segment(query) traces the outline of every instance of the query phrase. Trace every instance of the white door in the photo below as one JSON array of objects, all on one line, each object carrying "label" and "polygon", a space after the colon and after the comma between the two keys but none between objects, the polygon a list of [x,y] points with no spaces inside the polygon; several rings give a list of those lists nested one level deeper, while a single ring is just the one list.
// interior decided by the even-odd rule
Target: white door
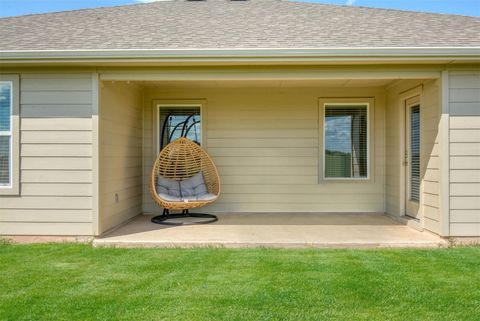
[{"label": "white door", "polygon": [[406,201],[406,215],[415,218],[419,218],[420,186],[421,181],[420,164],[420,155],[421,151],[420,140],[420,110],[420,97],[416,96],[406,101],[406,113],[405,117],[406,121],[405,153],[406,175],[406,193],[405,197]]}]

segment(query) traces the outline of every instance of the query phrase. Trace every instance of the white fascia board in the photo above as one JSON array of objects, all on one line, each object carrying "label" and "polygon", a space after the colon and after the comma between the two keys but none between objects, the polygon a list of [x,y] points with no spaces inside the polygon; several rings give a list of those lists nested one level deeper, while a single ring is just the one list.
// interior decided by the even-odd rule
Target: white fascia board
[{"label": "white fascia board", "polygon": [[355,60],[378,58],[405,59],[419,58],[426,59],[449,59],[456,60],[461,59],[480,60],[480,47],[435,47],[423,48],[419,47],[399,48],[380,47],[378,48],[326,48],[270,49],[266,48],[246,49],[121,49],[71,50],[42,50],[0,51],[0,60],[4,62],[13,61],[26,61],[30,60],[41,61],[58,61],[81,60],[88,61],[97,60],[102,61],[129,60],[167,60],[171,59],[206,60],[231,60],[240,59],[263,60],[283,58],[294,58],[300,59],[305,58],[322,60],[326,59],[330,60],[335,59],[344,60],[348,58]]}]

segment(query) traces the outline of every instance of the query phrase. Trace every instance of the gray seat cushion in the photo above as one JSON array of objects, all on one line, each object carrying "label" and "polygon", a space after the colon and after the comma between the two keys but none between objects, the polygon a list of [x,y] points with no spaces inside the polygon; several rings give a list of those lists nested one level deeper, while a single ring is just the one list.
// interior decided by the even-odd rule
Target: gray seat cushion
[{"label": "gray seat cushion", "polygon": [[214,200],[217,196],[213,194],[209,193],[203,177],[203,174],[200,172],[195,175],[182,181],[171,180],[159,175],[157,180],[156,191],[159,197],[166,201],[175,202],[202,201],[207,201]]},{"label": "gray seat cushion", "polygon": [[203,194],[199,196],[197,196],[197,200],[202,201],[210,201],[216,199],[217,197],[216,195],[209,193],[205,193],[207,194]]},{"label": "gray seat cushion", "polygon": [[165,201],[172,202],[179,202],[183,201],[182,198],[174,196],[169,194],[161,193],[157,193],[160,198]]},{"label": "gray seat cushion", "polygon": [[158,193],[159,197],[166,201],[171,202],[182,202],[203,201],[210,201],[216,199],[217,196],[213,194],[209,193],[204,194],[199,196],[195,196],[177,197],[167,194],[162,193]]}]

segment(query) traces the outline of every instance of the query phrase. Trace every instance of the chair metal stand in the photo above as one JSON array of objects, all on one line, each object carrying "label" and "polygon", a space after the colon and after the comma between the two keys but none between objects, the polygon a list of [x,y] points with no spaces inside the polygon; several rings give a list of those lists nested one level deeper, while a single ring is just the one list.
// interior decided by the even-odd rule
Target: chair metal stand
[{"label": "chair metal stand", "polygon": [[[218,217],[212,214],[198,213],[190,213],[188,209],[182,210],[182,213],[176,214],[171,214],[168,209],[164,209],[162,215],[155,216],[151,220],[151,222],[158,224],[175,226],[186,225],[190,225],[205,224],[212,223],[218,220]],[[194,221],[167,221],[173,219],[183,219],[186,218],[204,218],[204,220]]]}]

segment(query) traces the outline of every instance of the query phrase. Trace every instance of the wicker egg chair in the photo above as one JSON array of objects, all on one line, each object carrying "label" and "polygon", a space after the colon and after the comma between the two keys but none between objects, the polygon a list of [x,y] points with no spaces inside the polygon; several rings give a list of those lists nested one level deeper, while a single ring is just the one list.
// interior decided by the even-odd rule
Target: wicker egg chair
[{"label": "wicker egg chair", "polygon": [[[170,143],[161,150],[154,164],[151,176],[150,189],[153,200],[160,206],[164,208],[163,214],[152,218],[152,222],[159,224],[176,225],[212,223],[218,219],[215,215],[200,213],[189,213],[190,209],[201,207],[213,202],[220,196],[220,181],[218,172],[215,165],[210,157],[199,145],[185,137],[181,137]],[[193,186],[190,191],[203,189],[203,194],[196,194],[192,192],[186,195],[188,189],[182,186],[194,179],[201,182],[196,186],[205,183],[200,187]],[[167,220],[174,218],[177,219],[186,217],[204,218],[200,220],[194,220],[182,221],[176,220],[168,222]],[[182,210],[181,214],[171,214],[169,210]],[[160,186],[160,184],[165,184],[169,186]],[[170,194],[174,190],[176,194]],[[165,191],[161,194],[159,190]]]}]

